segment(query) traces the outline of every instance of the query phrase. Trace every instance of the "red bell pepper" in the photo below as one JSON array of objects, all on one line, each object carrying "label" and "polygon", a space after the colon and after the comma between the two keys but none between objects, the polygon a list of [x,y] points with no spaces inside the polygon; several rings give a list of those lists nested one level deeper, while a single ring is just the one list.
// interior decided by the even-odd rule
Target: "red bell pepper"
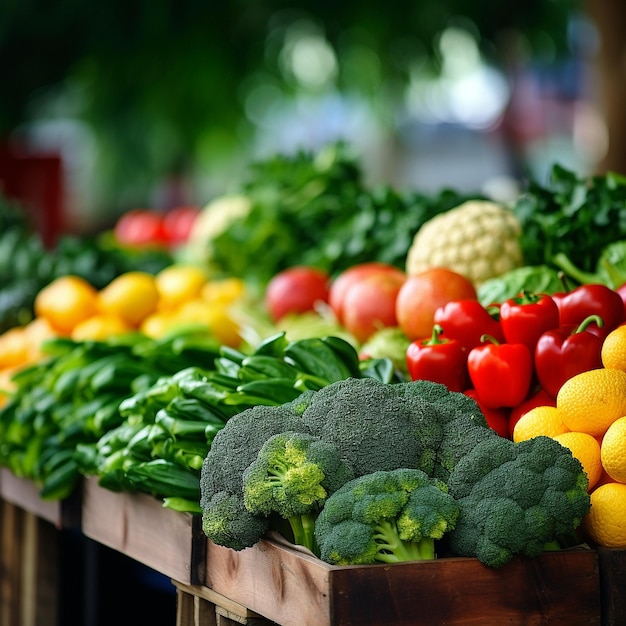
[{"label": "red bell pepper", "polygon": [[418,339],[412,342],[406,350],[406,361],[409,374],[412,380],[427,380],[443,384],[451,391],[462,391],[467,385],[467,355],[461,343],[454,339],[444,339],[440,338],[442,331],[441,327],[435,323],[431,338]]},{"label": "red bell pepper", "polygon": [[603,340],[595,334],[586,330],[591,323],[595,323],[601,329],[604,321],[597,315],[588,316],[579,326],[572,325],[562,326],[546,332],[539,339],[536,346],[534,358],[535,370],[540,385],[549,395],[555,398],[564,382],[575,375],[588,370],[602,368],[601,351]]},{"label": "red bell pepper", "polygon": [[522,343],[499,343],[488,337],[483,337],[485,343],[472,349],[468,356],[468,372],[473,386],[482,404],[489,408],[514,407],[519,404],[527,397],[533,375],[533,356],[528,346]]},{"label": "red bell pepper", "polygon": [[500,321],[506,342],[511,344],[522,343],[526,345],[532,353],[539,338],[544,332],[559,326],[559,310],[555,301],[549,295],[532,293],[524,291],[516,297],[503,302],[500,308]]},{"label": "red bell pepper", "polygon": [[624,304],[621,295],[604,284],[583,284],[568,292],[561,292],[552,296],[559,308],[559,325],[578,325],[591,315],[597,315],[602,318],[604,325],[600,329],[597,324],[591,323],[586,329],[604,339],[608,333],[622,323],[625,319]]},{"label": "red bell pepper", "polygon": [[434,312],[434,323],[440,325],[446,338],[459,340],[468,352],[481,343],[480,338],[485,334],[492,336],[499,342],[504,342],[504,337],[499,319],[499,313],[495,313],[491,307],[485,308],[478,300],[464,300],[451,301],[440,307]]},{"label": "red bell pepper", "polygon": [[486,420],[491,429],[501,436],[506,438],[510,438],[508,423],[510,411],[508,408],[491,408],[487,407],[481,402],[475,389],[465,389],[464,394],[474,399],[478,405]]}]

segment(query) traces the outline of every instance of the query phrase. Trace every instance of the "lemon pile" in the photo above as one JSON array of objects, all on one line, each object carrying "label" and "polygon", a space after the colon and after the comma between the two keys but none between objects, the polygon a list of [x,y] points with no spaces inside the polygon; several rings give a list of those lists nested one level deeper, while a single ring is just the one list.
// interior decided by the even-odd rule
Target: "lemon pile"
[{"label": "lemon pile", "polygon": [[556,406],[538,406],[525,413],[516,424],[513,434],[513,441],[521,441],[540,435],[552,437],[571,450],[573,455],[579,459],[588,477],[591,502],[591,510],[584,520],[582,528],[594,542],[604,547],[626,549],[626,326],[620,326],[612,331],[604,340],[601,353],[603,367],[583,372],[566,381],[557,394]]}]

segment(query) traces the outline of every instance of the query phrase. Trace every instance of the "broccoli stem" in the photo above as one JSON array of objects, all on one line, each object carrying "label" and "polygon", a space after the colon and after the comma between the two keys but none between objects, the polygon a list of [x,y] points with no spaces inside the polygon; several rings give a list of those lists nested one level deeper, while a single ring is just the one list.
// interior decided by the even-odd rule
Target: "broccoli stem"
[{"label": "broccoli stem", "polygon": [[314,533],[316,516],[311,514],[294,515],[288,519],[293,535],[295,544],[304,546],[316,555],[319,555],[319,550]]},{"label": "broccoli stem", "polygon": [[434,538],[425,537],[419,542],[402,541],[399,536],[395,523],[388,521],[382,521],[375,526],[374,538],[379,548],[376,560],[389,564],[417,560],[426,560],[435,558],[434,543]]}]

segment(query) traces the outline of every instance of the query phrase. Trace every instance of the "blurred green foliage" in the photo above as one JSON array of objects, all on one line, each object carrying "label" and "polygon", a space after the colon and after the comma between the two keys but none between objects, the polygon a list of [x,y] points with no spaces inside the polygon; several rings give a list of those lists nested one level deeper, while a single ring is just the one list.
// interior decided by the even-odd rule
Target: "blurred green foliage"
[{"label": "blurred green foliage", "polygon": [[[527,0],[522,3],[506,3],[496,0],[429,0],[382,3],[372,0],[313,1],[242,0],[214,3],[203,0],[115,0],[93,3],[82,0],[2,0],[0,26],[1,91],[0,106],[0,139],[31,118],[52,93],[66,115],[86,120],[95,132],[104,157],[100,167],[108,170],[110,180],[128,179],[130,170],[139,186],[142,177],[170,170],[175,162],[213,150],[228,149],[245,140],[251,127],[244,114],[245,89],[255,80],[267,80],[287,92],[294,87],[279,70],[279,54],[286,25],[303,16],[318,24],[341,61],[336,87],[361,91],[367,97],[394,97],[395,87],[402,84],[417,61],[429,71],[437,71],[436,35],[456,20],[474,31],[485,55],[495,62],[502,58],[501,45],[509,31],[524,32],[524,44],[532,55],[553,54],[567,49],[567,21],[580,2],[573,0]],[[360,50],[373,51],[373,56],[355,54]],[[369,73],[363,59],[370,58]]]}]

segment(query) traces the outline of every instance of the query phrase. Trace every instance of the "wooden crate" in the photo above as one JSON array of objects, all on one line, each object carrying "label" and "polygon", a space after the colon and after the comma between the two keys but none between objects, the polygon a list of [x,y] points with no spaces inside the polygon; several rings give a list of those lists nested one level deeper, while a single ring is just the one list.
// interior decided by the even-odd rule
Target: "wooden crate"
[{"label": "wooden crate", "polygon": [[247,626],[273,626],[274,623],[251,611],[246,607],[206,587],[194,585],[186,585],[173,580],[177,593],[177,615],[176,626],[236,626],[240,624]]},{"label": "wooden crate", "polygon": [[33,481],[17,477],[9,469],[2,467],[0,471],[0,498],[6,502],[12,504],[49,522],[58,528],[64,528],[71,529],[80,527],[81,513],[81,489],[77,490],[70,498],[60,501],[43,501],[39,495],[39,489]]},{"label": "wooden crate", "polygon": [[214,591],[283,626],[410,626],[454,625],[493,626],[503,624],[560,624],[570,626],[601,624],[601,604],[599,558],[597,551],[589,549],[548,552],[533,559],[517,557],[503,568],[494,571],[472,558],[453,558],[403,564],[335,567],[291,547],[265,539],[250,549],[235,551],[207,542],[205,584]]},{"label": "wooden crate", "polygon": [[83,488],[82,531],[86,536],[126,555],[177,581],[190,584],[203,584],[206,538],[201,531],[201,517],[164,508],[161,501],[146,494],[136,493],[115,492],[99,487],[96,477],[85,479]]}]

